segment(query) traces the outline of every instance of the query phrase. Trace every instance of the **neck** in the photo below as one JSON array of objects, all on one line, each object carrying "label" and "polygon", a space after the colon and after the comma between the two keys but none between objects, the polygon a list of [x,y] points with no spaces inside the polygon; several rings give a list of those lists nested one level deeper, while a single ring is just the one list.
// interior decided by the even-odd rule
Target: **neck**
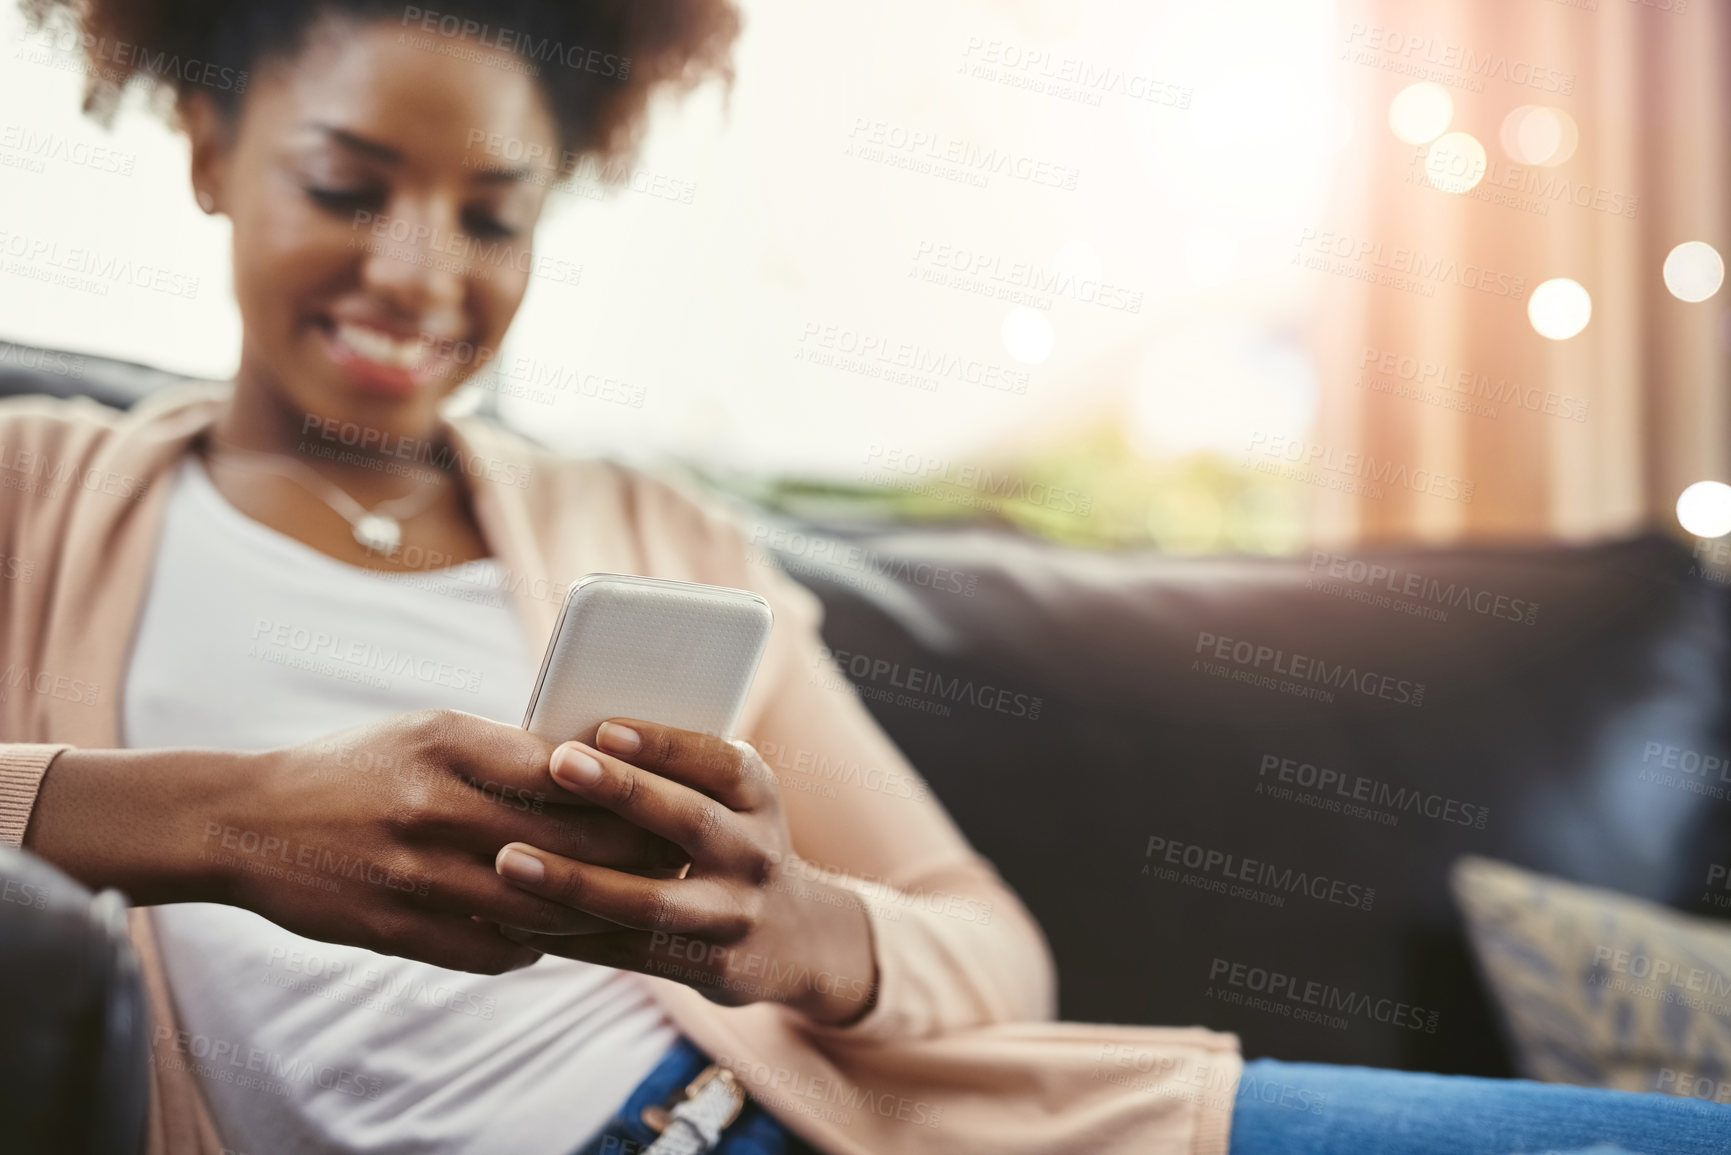
[{"label": "neck", "polygon": [[211,428],[213,439],[223,447],[291,458],[308,466],[366,506],[446,481],[446,454],[439,451],[446,441],[442,423],[436,421],[422,428],[404,432],[360,419],[336,419],[303,412],[285,399],[280,391],[267,389],[245,374],[237,375],[234,389]]}]

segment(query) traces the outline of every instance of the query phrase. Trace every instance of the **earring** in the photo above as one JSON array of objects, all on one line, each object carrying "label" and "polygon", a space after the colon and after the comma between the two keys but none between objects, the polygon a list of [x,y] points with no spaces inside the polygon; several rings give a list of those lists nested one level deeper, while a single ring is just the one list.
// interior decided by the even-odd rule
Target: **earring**
[{"label": "earring", "polygon": [[196,200],[201,210],[208,214],[215,212],[215,203],[214,198],[208,191],[200,190],[196,194]]}]

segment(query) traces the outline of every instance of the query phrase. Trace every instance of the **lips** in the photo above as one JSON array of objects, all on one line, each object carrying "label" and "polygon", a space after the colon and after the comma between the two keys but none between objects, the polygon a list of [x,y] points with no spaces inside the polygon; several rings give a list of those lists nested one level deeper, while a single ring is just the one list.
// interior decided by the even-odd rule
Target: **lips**
[{"label": "lips", "polygon": [[395,396],[409,395],[440,379],[448,370],[452,358],[445,351],[452,343],[423,332],[390,332],[374,326],[347,320],[329,320],[318,326],[328,356],[355,385],[365,390]]},{"label": "lips", "polygon": [[408,370],[417,369],[432,356],[433,346],[431,339],[413,338],[405,340],[395,338],[378,330],[351,323],[340,322],[335,325],[333,334],[336,340],[345,344],[357,355],[378,364]]}]

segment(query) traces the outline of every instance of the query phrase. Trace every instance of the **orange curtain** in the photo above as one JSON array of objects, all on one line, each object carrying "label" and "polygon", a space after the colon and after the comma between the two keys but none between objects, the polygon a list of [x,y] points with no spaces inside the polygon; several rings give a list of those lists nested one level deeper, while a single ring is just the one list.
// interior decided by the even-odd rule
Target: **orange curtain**
[{"label": "orange curtain", "polygon": [[[1676,496],[1695,480],[1731,480],[1727,387],[1731,347],[1731,288],[1695,304],[1671,295],[1661,273],[1667,255],[1679,242],[1703,241],[1731,255],[1727,130],[1731,127],[1731,6],[1716,0],[1347,0],[1339,11],[1338,70],[1353,122],[1329,212],[1299,241],[1297,262],[1321,283],[1313,329],[1323,397],[1312,455],[1364,483],[1316,489],[1316,538],[1330,543],[1603,537],[1651,526],[1675,528]],[[1427,81],[1443,86],[1454,102],[1447,131],[1470,133],[1485,149],[1484,177],[1467,193],[1443,192],[1426,172],[1439,145],[1403,143],[1390,127],[1390,103],[1407,86]],[[1505,121],[1524,105],[1561,109],[1579,130],[1573,154],[1560,164],[1521,164],[1504,148]],[[1529,321],[1527,300],[1537,285],[1560,276],[1579,282],[1592,297],[1586,329],[1564,341],[1540,336]]]}]

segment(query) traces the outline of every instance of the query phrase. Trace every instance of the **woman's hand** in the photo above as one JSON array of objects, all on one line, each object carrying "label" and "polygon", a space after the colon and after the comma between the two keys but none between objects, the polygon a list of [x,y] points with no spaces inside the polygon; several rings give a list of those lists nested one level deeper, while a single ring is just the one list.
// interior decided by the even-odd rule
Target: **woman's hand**
[{"label": "woman's hand", "polygon": [[425,711],[281,750],[248,753],[207,750],[66,750],[50,765],[24,843],[91,887],[116,886],[141,905],[193,901],[223,902],[252,910],[297,934],[468,971],[498,973],[534,962],[539,953],[500,935],[498,921],[560,934],[593,929],[601,921],[508,884],[493,869],[500,847],[520,840],[613,869],[669,878],[688,865],[679,848],[561,789],[548,775],[552,746],[518,728],[456,711]]},{"label": "woman's hand", "polygon": [[682,981],[718,1003],[733,1005],[769,1000],[792,1006],[819,1023],[844,1024],[864,1016],[875,1002],[877,974],[869,924],[862,901],[849,890],[802,878],[783,809],[778,779],[749,745],[627,718],[602,724],[594,746],[567,742],[552,753],[552,779],[558,786],[681,848],[690,858],[690,871],[681,877],[643,878],[565,852],[526,838],[502,849],[496,866],[525,893],[607,920],[612,929],[573,935],[520,923],[505,934],[540,951]]},{"label": "woman's hand", "polygon": [[265,768],[231,821],[205,823],[203,850],[228,878],[235,901],[298,934],[466,970],[495,973],[533,963],[538,952],[500,936],[498,922],[562,935],[594,929],[598,920],[508,884],[492,868],[500,847],[525,840],[601,867],[671,877],[688,864],[678,847],[560,788],[548,774],[552,745],[520,729],[454,710],[396,716],[382,723],[265,755]]}]

